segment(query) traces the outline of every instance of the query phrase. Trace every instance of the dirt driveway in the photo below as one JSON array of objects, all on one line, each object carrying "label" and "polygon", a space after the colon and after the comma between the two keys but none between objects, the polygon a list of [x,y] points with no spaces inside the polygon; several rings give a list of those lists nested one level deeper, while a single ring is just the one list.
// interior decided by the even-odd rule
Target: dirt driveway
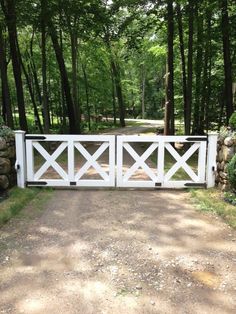
[{"label": "dirt driveway", "polygon": [[[212,313],[216,314],[235,313],[236,303],[236,233],[214,216],[207,216],[197,212],[190,204],[187,193],[174,191],[90,190],[58,190],[53,192],[52,196],[41,213],[30,219],[24,218],[14,219],[0,231],[0,313],[84,313],[130,314],[149,313]],[[26,212],[33,209],[29,207]]]}]

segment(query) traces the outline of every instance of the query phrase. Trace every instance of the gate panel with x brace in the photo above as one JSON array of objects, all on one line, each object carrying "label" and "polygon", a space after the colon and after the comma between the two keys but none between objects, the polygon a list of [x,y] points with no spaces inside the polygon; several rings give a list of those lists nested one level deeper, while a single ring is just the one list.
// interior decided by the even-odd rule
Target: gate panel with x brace
[{"label": "gate panel with x brace", "polygon": [[[103,187],[156,187],[173,188],[196,187],[214,187],[216,160],[216,155],[217,135],[201,136],[143,136],[133,135],[129,136],[123,135],[119,136],[111,135],[25,135],[23,131],[16,131],[16,143],[17,159],[16,166],[18,182],[18,186],[22,187],[29,186],[72,186]],[[174,179],[174,177],[181,168],[189,179]],[[175,148],[175,142],[187,145],[182,155]],[[195,168],[187,163],[192,156],[197,154],[197,164]],[[45,144],[50,142],[56,145],[53,152],[49,153]],[[173,164],[166,170],[166,162],[168,156],[172,158]],[[44,160],[40,165],[35,165],[35,157],[37,156]],[[88,175],[89,170],[91,167],[98,178]],[[83,157],[83,162],[77,165],[78,154]],[[57,159],[63,156],[66,162],[60,164]],[[50,177],[50,168],[56,174],[56,178]],[[127,165],[127,159],[125,155],[132,159],[131,164]],[[135,174],[142,169],[142,175],[136,176]],[[89,151],[87,143],[89,142],[93,149]],[[106,152],[106,161],[100,159]],[[140,151],[139,145],[144,146]]]}]

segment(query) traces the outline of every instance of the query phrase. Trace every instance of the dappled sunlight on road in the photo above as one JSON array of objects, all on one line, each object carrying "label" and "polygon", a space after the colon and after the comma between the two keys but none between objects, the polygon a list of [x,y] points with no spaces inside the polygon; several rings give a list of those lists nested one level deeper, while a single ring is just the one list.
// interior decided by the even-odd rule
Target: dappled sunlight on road
[{"label": "dappled sunlight on road", "polygon": [[[0,254],[1,264],[0,271],[0,308],[3,313],[81,313],[139,313],[212,313],[217,314],[232,313],[236,303],[235,294],[236,289],[235,284],[236,244],[232,239],[234,232],[214,217],[197,213],[188,203],[188,193],[175,191],[107,190],[94,191],[90,190],[76,191],[68,191],[58,190],[38,218],[31,221],[23,219],[20,225],[12,223],[4,227],[1,239],[2,247],[6,247]],[[10,233],[12,228],[20,228],[15,232]]]}]

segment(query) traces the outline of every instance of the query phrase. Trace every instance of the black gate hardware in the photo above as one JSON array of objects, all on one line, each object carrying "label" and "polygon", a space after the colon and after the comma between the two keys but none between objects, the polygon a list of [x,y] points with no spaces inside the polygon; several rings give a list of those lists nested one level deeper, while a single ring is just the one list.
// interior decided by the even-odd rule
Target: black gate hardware
[{"label": "black gate hardware", "polygon": [[28,181],[26,182],[27,186],[46,186],[47,184],[47,182],[43,181]]},{"label": "black gate hardware", "polygon": [[207,187],[206,183],[185,183],[185,186],[188,187],[201,187],[206,188]]},{"label": "black gate hardware", "polygon": [[27,135],[26,134],[25,139],[34,140],[44,140],[47,138],[44,136],[35,136]]},{"label": "black gate hardware", "polygon": [[202,142],[207,142],[208,140],[208,138],[207,137],[201,138],[203,137],[188,137],[187,136],[186,141],[195,142],[193,141]]},{"label": "black gate hardware", "polygon": [[76,186],[76,182],[70,182],[70,186]]},{"label": "black gate hardware", "polygon": [[162,183],[160,183],[156,182],[155,184],[155,188],[156,187],[162,186]]}]

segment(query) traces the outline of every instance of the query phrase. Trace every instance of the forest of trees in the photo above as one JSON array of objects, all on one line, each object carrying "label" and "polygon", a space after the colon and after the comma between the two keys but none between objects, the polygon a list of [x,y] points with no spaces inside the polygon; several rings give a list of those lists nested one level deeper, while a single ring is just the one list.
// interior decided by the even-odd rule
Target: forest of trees
[{"label": "forest of trees", "polygon": [[125,117],[136,118],[165,119],[165,134],[175,134],[175,120],[183,122],[184,127],[182,132],[186,134],[202,134],[211,129],[219,129],[222,125],[227,123],[236,106],[233,92],[236,88],[236,2],[232,0],[149,0],[27,0],[0,0],[0,113],[6,124],[13,129],[20,128],[28,132],[38,132],[42,133],[57,132],[72,133],[76,134],[95,130],[101,118],[112,118],[113,123],[125,126]]}]

